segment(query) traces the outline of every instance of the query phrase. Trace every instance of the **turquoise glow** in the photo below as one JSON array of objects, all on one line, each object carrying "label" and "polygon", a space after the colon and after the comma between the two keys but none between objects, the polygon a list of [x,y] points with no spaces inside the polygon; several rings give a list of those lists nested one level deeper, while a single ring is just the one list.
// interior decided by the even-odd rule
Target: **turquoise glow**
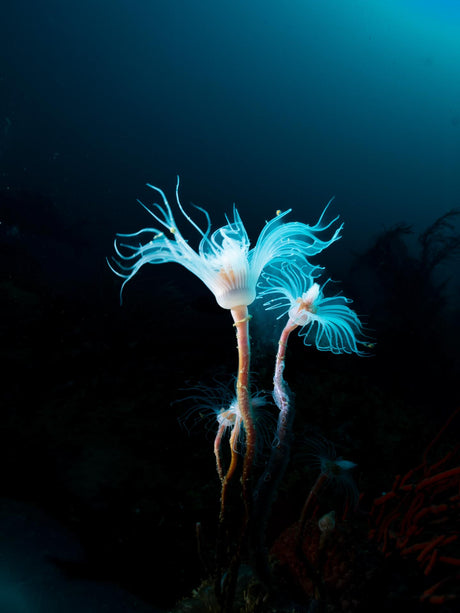
[{"label": "turquoise glow", "polygon": [[[429,15],[432,14],[443,16],[450,19],[456,16],[460,16],[460,6],[458,0],[407,0],[406,3],[409,9],[415,12],[425,12]],[[400,2],[398,5],[405,4]]]}]

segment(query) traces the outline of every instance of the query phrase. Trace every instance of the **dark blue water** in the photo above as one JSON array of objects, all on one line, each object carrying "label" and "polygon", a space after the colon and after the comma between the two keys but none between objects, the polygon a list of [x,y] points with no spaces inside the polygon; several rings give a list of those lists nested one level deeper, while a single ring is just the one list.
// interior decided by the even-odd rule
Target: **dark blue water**
[{"label": "dark blue water", "polygon": [[[194,522],[206,518],[214,531],[218,493],[210,439],[189,440],[177,426],[179,390],[233,373],[236,361],[232,325],[202,284],[177,266],[147,267],[127,287],[122,310],[118,301],[119,284],[106,265],[115,232],[133,232],[154,222],[135,200],[152,201],[147,181],[164,189],[173,203],[176,175],[181,175],[181,199],[207,208],[215,227],[222,225],[235,202],[254,243],[263,224],[279,210],[292,209],[291,219],[313,224],[332,196],[331,214],[345,221],[343,236],[319,261],[343,286],[376,338],[376,355],[363,363],[333,361],[294,345],[290,383],[311,410],[299,420],[311,421],[354,451],[369,469],[361,478],[371,497],[388,488],[395,473],[418,463],[419,456],[406,451],[415,438],[418,454],[458,401],[459,215],[451,214],[430,247],[440,263],[425,260],[418,237],[445,212],[460,208],[460,11],[457,1],[275,0],[81,0],[77,2],[17,0],[2,7],[0,22],[0,234],[2,322],[3,405],[6,409],[3,459],[16,467],[5,480],[5,495],[45,507],[89,542],[87,554],[92,566],[103,566],[102,575],[166,608],[198,583]],[[143,554],[154,549],[161,568],[159,587],[176,573],[176,588],[152,590],[149,573],[140,561]],[[262,352],[277,343],[273,332],[263,325],[254,360],[260,377],[270,386],[271,364],[263,365]],[[328,385],[340,409],[326,401]],[[416,433],[427,424],[423,442]],[[211,482],[213,491],[198,489]]]}]

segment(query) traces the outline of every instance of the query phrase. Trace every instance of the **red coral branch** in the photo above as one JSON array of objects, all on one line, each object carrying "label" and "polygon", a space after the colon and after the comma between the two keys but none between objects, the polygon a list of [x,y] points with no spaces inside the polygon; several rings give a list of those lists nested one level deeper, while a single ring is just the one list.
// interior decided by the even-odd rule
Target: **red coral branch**
[{"label": "red coral branch", "polygon": [[374,500],[370,516],[371,522],[369,538],[377,543],[380,550],[386,556],[397,555],[409,559],[413,559],[425,576],[430,575],[437,579],[435,583],[423,591],[419,601],[426,601],[432,604],[440,604],[460,597],[459,574],[447,574],[460,566],[460,550],[459,545],[460,527],[458,521],[460,509],[460,465],[454,465],[458,460],[459,445],[429,463],[428,456],[434,455],[437,443],[460,412],[460,408],[454,412],[424,451],[421,464],[407,472],[403,477],[397,476],[390,491]]}]

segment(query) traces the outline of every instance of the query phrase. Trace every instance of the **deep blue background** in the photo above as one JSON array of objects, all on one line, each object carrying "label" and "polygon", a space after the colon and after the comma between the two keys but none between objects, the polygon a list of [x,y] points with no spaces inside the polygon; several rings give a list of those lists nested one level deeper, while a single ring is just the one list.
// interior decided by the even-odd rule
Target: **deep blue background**
[{"label": "deep blue background", "polygon": [[460,8],[449,2],[294,0],[289,2],[188,0],[44,2],[19,0],[3,8],[0,29],[0,186],[33,187],[53,197],[62,212],[73,221],[84,220],[96,246],[117,231],[136,230],[146,217],[134,205],[147,181],[172,191],[177,173],[182,177],[183,200],[197,202],[210,209],[218,226],[234,201],[254,233],[277,208],[292,207],[300,221],[313,221],[331,196],[336,195],[335,207],[347,224],[340,257],[365,244],[384,227],[403,220],[423,229],[441,212],[458,205],[460,190]]},{"label": "deep blue background", "polygon": [[[177,173],[181,178],[182,203],[196,202],[207,209],[218,228],[235,202],[253,240],[277,209],[293,208],[290,218],[313,224],[330,198],[336,196],[330,210],[345,222],[343,238],[320,257],[334,279],[342,280],[367,324],[378,331],[375,356],[368,359],[331,356],[306,349],[296,337],[290,343],[286,372],[298,403],[296,428],[313,425],[341,446],[337,451],[359,464],[358,485],[369,500],[391,487],[394,475],[420,463],[420,452],[455,407],[458,396],[459,254],[425,283],[401,242],[351,273],[356,254],[364,252],[381,232],[402,221],[413,226],[414,234],[406,237],[416,256],[416,236],[447,210],[460,206],[460,3],[437,0],[79,0],[17,0],[3,3],[0,14],[0,367],[1,440],[2,495],[44,508],[77,533],[88,563],[82,578],[113,580],[155,605],[169,608],[204,577],[196,552],[195,521],[203,522],[212,549],[218,509],[219,484],[215,472],[210,431],[192,438],[179,429],[177,419],[187,408],[177,401],[196,386],[231,377],[237,363],[229,314],[218,308],[206,288],[179,266],[145,267],[126,288],[124,307],[119,308],[119,282],[105,265],[116,232],[134,232],[152,221],[135,200],[151,201],[146,181],[163,188],[173,201]],[[274,533],[296,519],[310,474],[296,473],[281,497]],[[263,340],[277,341],[265,324],[253,327],[255,378],[268,389],[271,385],[271,358],[265,361]],[[41,533],[32,511],[32,524],[13,522],[11,551],[18,552],[20,570],[23,550],[14,535]],[[24,555],[34,547],[40,552],[33,579],[41,586],[43,543],[23,538]],[[5,503],[0,529],[9,533],[8,517],[18,517],[18,506]],[[438,297],[446,271],[445,304]]]}]

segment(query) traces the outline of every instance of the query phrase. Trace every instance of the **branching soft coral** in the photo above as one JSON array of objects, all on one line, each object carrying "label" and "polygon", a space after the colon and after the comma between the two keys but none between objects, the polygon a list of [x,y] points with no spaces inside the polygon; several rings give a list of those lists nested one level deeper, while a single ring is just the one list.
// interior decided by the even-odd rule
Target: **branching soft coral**
[{"label": "branching soft coral", "polygon": [[433,222],[419,237],[419,241],[422,248],[421,261],[422,269],[427,272],[432,272],[434,268],[442,262],[454,257],[460,253],[460,234],[456,229],[453,219],[460,215],[460,210],[452,209],[444,214]]}]

